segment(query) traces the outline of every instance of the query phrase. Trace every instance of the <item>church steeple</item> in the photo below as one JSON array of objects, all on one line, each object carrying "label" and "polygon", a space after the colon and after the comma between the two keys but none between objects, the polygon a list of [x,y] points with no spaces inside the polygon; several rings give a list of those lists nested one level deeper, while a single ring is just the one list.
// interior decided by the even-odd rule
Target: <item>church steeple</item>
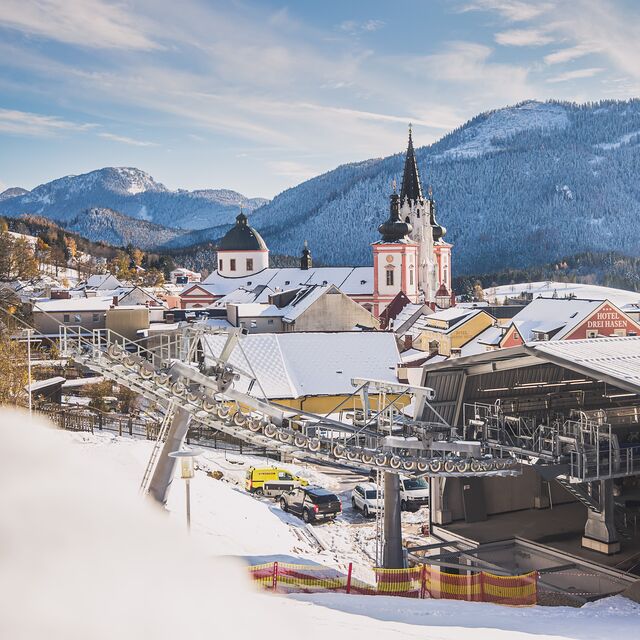
[{"label": "church steeple", "polygon": [[406,199],[411,202],[416,202],[423,199],[420,179],[413,146],[411,125],[409,125],[409,136],[404,168],[400,197],[400,202],[404,203]]},{"label": "church steeple", "polygon": [[378,230],[382,237],[382,242],[387,243],[392,243],[403,242],[407,240],[407,236],[412,232],[412,227],[408,220],[402,221],[399,214],[399,197],[396,191],[395,179],[393,182],[393,192],[390,198],[390,211],[388,219],[379,226]]},{"label": "church steeple", "polygon": [[304,246],[300,260],[300,268],[303,270],[309,270],[312,266],[312,261],[311,252],[308,246],[307,240],[304,241]]}]

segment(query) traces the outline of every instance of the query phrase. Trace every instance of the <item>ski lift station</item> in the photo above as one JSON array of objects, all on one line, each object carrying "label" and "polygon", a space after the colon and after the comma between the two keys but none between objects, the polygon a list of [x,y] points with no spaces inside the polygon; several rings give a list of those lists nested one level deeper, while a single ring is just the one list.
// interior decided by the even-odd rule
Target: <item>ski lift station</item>
[{"label": "ski lift station", "polygon": [[505,538],[505,532],[539,540],[571,553],[613,565],[623,565],[626,559],[638,554],[636,523],[640,504],[640,337],[615,338],[541,342],[449,360],[424,367],[422,384],[434,390],[433,408],[464,440],[479,441],[523,463],[521,475],[496,482],[487,478],[436,478],[432,501],[434,521],[483,544]]}]

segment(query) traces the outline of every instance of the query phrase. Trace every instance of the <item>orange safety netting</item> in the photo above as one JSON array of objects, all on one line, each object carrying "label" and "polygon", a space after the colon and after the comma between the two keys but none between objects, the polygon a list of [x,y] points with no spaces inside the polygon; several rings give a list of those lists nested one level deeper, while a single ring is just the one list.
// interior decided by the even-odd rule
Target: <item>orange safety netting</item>
[{"label": "orange safety netting", "polygon": [[471,573],[467,575],[452,574],[428,565],[423,565],[405,569],[374,569],[376,585],[371,585],[352,577],[352,564],[348,566],[347,573],[317,565],[302,565],[275,562],[249,567],[251,578],[263,588],[283,593],[306,593],[329,592],[397,596],[416,598],[434,598],[463,600],[521,606],[537,604],[537,571],[519,576],[500,576],[484,572]]}]

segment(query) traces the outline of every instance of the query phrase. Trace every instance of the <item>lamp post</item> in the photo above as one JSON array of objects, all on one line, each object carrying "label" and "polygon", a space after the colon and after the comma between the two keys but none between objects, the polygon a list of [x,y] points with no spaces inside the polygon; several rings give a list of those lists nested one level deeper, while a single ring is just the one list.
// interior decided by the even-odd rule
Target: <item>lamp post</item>
[{"label": "lamp post", "polygon": [[31,337],[33,329],[29,328],[24,330],[27,339],[28,379],[28,387],[29,391],[28,396],[28,408],[30,416],[32,415],[32,387],[31,389],[32,382],[31,359]]},{"label": "lamp post", "polygon": [[199,449],[187,449],[169,453],[170,457],[178,459],[180,463],[181,478],[185,480],[186,496],[186,508],[187,528],[190,532],[191,522],[190,493],[190,481],[194,476],[194,458],[202,454],[204,452]]}]

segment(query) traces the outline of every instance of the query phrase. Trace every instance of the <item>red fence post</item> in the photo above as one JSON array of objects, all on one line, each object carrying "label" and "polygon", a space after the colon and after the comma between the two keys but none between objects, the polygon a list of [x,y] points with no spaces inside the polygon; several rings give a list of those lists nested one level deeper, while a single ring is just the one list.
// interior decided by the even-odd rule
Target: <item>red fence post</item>
[{"label": "red fence post", "polygon": [[277,561],[273,563],[273,580],[272,587],[273,585],[273,590],[275,593],[277,589],[278,573],[278,563]]},{"label": "red fence post", "polygon": [[348,567],[348,571],[346,587],[346,594],[350,594],[351,587],[352,569],[352,563],[350,562]]}]

